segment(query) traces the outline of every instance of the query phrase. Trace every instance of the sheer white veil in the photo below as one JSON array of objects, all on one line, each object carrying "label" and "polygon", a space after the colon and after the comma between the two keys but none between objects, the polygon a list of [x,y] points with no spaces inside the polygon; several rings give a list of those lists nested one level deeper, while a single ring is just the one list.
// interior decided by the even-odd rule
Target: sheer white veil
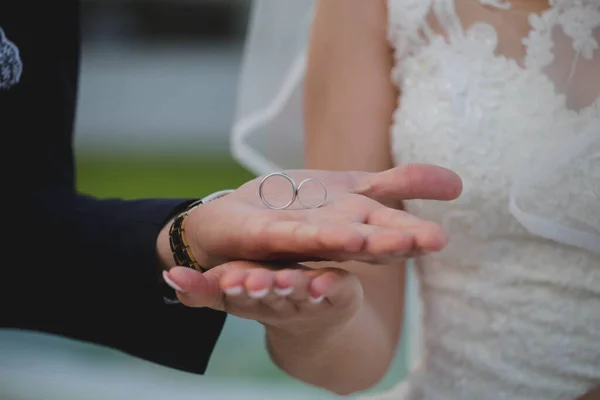
[{"label": "sheer white veil", "polygon": [[283,169],[290,169],[303,167],[303,148],[302,95],[301,91],[305,65],[305,56],[313,9],[314,0],[295,0],[291,1],[269,0],[254,0],[251,11],[241,73],[238,96],[237,113],[233,128],[232,141],[233,156],[243,165],[259,175]]},{"label": "sheer white veil", "polygon": [[[310,24],[312,20],[314,0],[254,0],[243,61],[238,97],[238,106],[231,142],[233,155],[239,162],[257,175],[303,166],[302,89]],[[522,170],[522,175],[514,178],[512,192],[507,206],[514,217],[529,231],[541,237],[600,254],[600,118],[597,114],[576,133],[571,132],[560,140],[539,151]],[[556,90],[572,104],[589,103],[588,87],[596,85],[592,98],[598,95],[596,91],[600,77],[600,0],[549,0],[556,13],[530,20],[530,24],[541,24],[537,32],[550,38],[546,43],[534,35],[524,39],[531,47],[534,40],[541,45],[533,50],[530,62],[546,63],[543,70],[549,80],[556,83]],[[413,276],[408,279],[405,333],[409,364],[418,359],[420,348],[420,320],[418,288]],[[387,0],[401,8],[411,3],[415,12],[443,9],[437,6],[460,0]],[[405,51],[410,52],[411,45],[428,39],[422,32],[413,37],[407,34]],[[479,0],[481,4],[497,7],[500,12],[509,8],[504,0]],[[411,25],[407,13],[398,13],[398,18]],[[600,101],[596,98],[596,108],[587,110],[593,114],[600,110]],[[567,192],[563,189],[565,182],[578,189]],[[556,199],[540,206],[539,198]],[[548,130],[561,130],[561,125],[549,126]]]}]

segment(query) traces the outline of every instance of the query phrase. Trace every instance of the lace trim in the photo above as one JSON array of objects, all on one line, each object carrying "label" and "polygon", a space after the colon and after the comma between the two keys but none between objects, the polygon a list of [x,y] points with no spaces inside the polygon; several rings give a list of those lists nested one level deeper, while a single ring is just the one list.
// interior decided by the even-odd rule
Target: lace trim
[{"label": "lace trim", "polygon": [[594,30],[600,27],[600,8],[598,3],[590,1],[555,0],[550,2],[553,7],[541,15],[535,14],[530,14],[529,21],[532,28],[528,37],[522,41],[527,49],[526,66],[530,68],[542,69],[550,65],[554,60],[552,35],[553,27],[560,26],[565,35],[571,39],[573,48],[577,54],[588,60],[592,59],[598,47],[598,42],[594,36]]},{"label": "lace trim", "polygon": [[[525,64],[527,68],[543,69],[554,61],[553,48],[553,43],[551,34],[554,27],[560,26],[565,34],[572,40],[572,45],[577,54],[588,60],[592,59],[599,46],[598,40],[594,36],[594,30],[600,27],[600,2],[596,0],[548,0],[551,8],[541,14],[533,13],[528,17],[531,28],[529,36],[522,40],[527,49]],[[447,6],[453,3],[445,0],[388,0],[388,6],[390,10],[389,39],[395,46],[399,57],[403,57],[414,48],[423,45],[426,37],[430,36],[426,21],[426,14],[434,7],[441,9],[443,3]],[[511,7],[511,2],[500,0],[477,0],[483,5],[505,10]],[[402,8],[402,12],[393,12],[398,7]],[[397,43],[404,43],[399,49]],[[452,18],[452,14],[445,17]]]}]

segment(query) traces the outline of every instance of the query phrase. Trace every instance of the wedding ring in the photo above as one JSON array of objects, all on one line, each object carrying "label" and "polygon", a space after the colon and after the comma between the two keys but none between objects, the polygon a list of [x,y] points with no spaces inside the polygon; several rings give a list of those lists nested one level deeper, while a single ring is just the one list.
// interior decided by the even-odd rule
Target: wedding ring
[{"label": "wedding ring", "polygon": [[[259,188],[259,194],[260,198],[264,205],[271,209],[276,210],[282,210],[286,209],[292,205],[295,201],[297,197],[298,189],[296,183],[293,178],[288,175],[284,173],[279,172],[275,172],[267,175],[261,181]],[[264,185],[266,181],[275,176],[279,176],[285,178],[292,186],[292,197],[289,202],[282,206],[277,206],[273,205],[267,201],[264,195]]]},{"label": "wedding ring", "polygon": [[[298,187],[296,193],[296,197],[298,201],[303,207],[308,209],[317,208],[321,207],[327,200],[327,198],[328,194],[326,185],[321,180],[314,178],[308,178],[304,180],[298,185]],[[307,183],[308,182],[316,182],[322,186],[324,190],[324,195],[322,201],[315,206],[308,206],[303,203],[300,196],[300,190],[305,183]]]},{"label": "wedding ring", "polygon": [[[269,208],[275,210],[283,210],[289,208],[297,200],[306,209],[312,209],[321,207],[327,201],[328,193],[325,183],[318,179],[314,178],[310,178],[304,179],[298,186],[292,177],[285,173],[281,172],[267,174],[261,181],[259,187],[259,196],[264,205]],[[264,185],[267,181],[269,179],[276,176],[283,177],[292,185],[292,197],[284,206],[276,206],[270,203],[266,198],[264,192]],[[301,201],[299,194],[299,192],[303,185],[309,182],[316,182],[322,186],[324,190],[324,196],[320,203],[315,206],[308,206]]]}]

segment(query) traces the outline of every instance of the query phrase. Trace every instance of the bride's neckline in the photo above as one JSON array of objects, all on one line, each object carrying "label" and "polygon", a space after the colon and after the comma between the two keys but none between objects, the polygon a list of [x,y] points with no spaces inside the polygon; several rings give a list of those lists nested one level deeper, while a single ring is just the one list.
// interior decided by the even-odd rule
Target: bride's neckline
[{"label": "bride's neckline", "polygon": [[[562,96],[555,84],[542,70],[542,65],[537,65],[537,61],[530,65],[527,61],[531,62],[534,57],[531,46],[540,45],[539,41],[544,36],[540,34],[540,27],[535,25],[529,25],[529,32],[524,39],[529,43],[525,47],[525,53],[522,60],[517,59],[501,54],[495,53],[493,57],[496,59],[501,59],[510,63],[512,61],[521,72],[529,71],[539,74],[553,89],[553,95],[557,97]],[[531,17],[535,16],[541,20],[557,12],[554,2],[552,0],[536,1],[529,1],[507,0],[503,2],[509,5],[507,11],[514,11],[527,16],[531,24]],[[581,115],[595,109],[600,109],[600,97],[597,97],[595,101],[590,104],[577,109],[569,109],[565,103],[565,107],[572,113],[577,115]],[[534,3],[538,3],[537,8],[533,7],[518,9],[514,6],[517,3]],[[498,1],[496,0],[478,0],[481,4]],[[546,5],[542,8],[542,3]]]},{"label": "bride's neckline", "polygon": [[[518,11],[521,15],[526,17],[527,25],[527,32],[523,38],[524,50],[522,57],[516,57],[494,50],[493,59],[498,60],[502,60],[506,67],[513,63],[517,69],[524,73],[533,73],[538,74],[543,77],[547,84],[552,86],[554,96],[558,97],[562,96],[554,81],[551,80],[543,71],[544,66],[543,60],[539,59],[535,49],[544,47],[544,43],[545,35],[541,33],[544,28],[532,22],[532,18],[541,21],[549,18],[553,15],[558,12],[556,0],[536,1],[537,7],[531,7]],[[475,3],[479,4],[490,12],[502,10],[503,13],[512,8],[516,0],[474,0]],[[463,27],[465,34],[474,28],[481,28],[482,25],[486,25],[497,34],[496,40],[499,40],[498,32],[497,28],[492,21],[474,21]],[[565,107],[576,114],[583,114],[600,107],[600,96],[592,104],[586,105],[576,109],[569,109],[565,103]],[[450,38],[439,32],[432,31],[437,37],[444,37],[444,41]],[[543,8],[541,6],[543,2],[547,6]],[[526,0],[519,3],[526,4]],[[573,6],[577,1],[573,0]],[[513,11],[517,12],[516,7]],[[497,47],[500,43],[496,43]]]}]

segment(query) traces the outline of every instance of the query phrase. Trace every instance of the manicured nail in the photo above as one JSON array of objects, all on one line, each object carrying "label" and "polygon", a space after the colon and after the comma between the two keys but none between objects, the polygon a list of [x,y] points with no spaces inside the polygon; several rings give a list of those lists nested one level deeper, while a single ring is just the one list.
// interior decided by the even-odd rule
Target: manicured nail
[{"label": "manicured nail", "polygon": [[274,292],[278,295],[282,297],[285,297],[291,295],[293,292],[293,287],[282,288],[276,287],[274,288]]},{"label": "manicured nail", "polygon": [[185,291],[171,279],[168,273],[168,271],[164,270],[162,274],[163,276],[163,278],[166,284],[176,291],[180,292],[181,293],[185,293]]},{"label": "manicured nail", "polygon": [[242,286],[235,286],[231,287],[224,289],[225,294],[231,296],[237,296],[241,294],[242,294],[243,290]]},{"label": "manicured nail", "polygon": [[248,295],[250,298],[257,299],[261,299],[265,297],[269,292],[270,288],[266,288],[264,289],[253,291],[248,291]]},{"label": "manicured nail", "polygon": [[310,294],[309,301],[309,302],[313,304],[317,304],[321,303],[324,299],[324,296],[322,295],[316,298],[311,295]]}]

